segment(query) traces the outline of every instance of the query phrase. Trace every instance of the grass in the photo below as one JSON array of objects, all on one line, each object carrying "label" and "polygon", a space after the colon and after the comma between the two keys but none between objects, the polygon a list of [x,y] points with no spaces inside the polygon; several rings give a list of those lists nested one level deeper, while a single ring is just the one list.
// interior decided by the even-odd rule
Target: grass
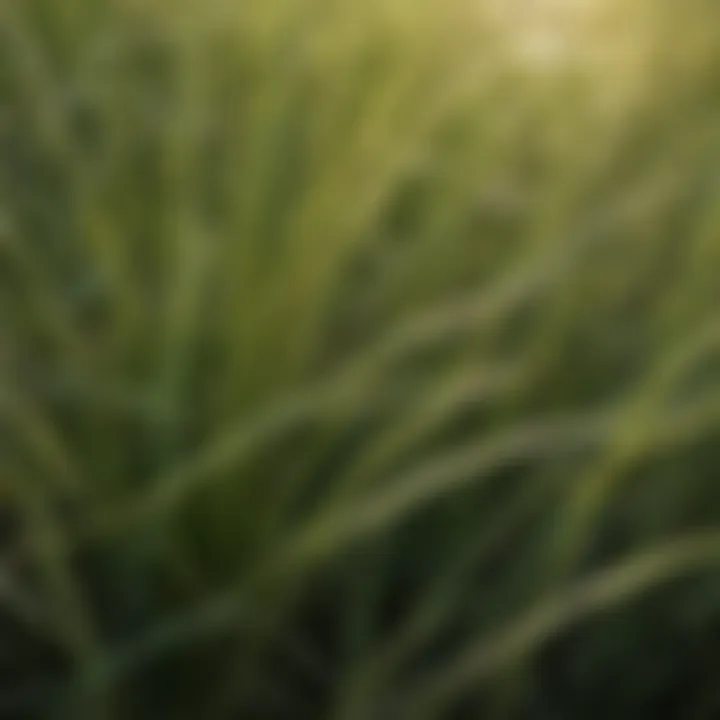
[{"label": "grass", "polygon": [[263,4],[31,0],[0,5],[0,477],[2,481],[0,718],[323,718],[345,720],[477,718],[715,717],[720,706],[713,673],[718,631],[720,354],[718,200],[717,10],[698,0],[686,4],[682,39],[662,3],[642,16],[622,78],[580,63],[538,77],[503,55],[503,39],[485,23],[477,2],[266,0]]}]

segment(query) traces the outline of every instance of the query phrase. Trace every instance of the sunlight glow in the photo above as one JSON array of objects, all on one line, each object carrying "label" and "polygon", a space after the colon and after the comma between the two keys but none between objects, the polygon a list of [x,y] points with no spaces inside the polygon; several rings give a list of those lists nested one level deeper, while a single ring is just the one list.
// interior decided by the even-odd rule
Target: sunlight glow
[{"label": "sunlight glow", "polygon": [[626,2],[624,7],[614,0],[485,0],[485,6],[498,34],[502,36],[502,44],[509,55],[528,69],[539,72],[553,71],[578,61],[584,62],[604,56],[609,59],[616,54],[632,22],[632,12],[627,11],[632,2]]}]

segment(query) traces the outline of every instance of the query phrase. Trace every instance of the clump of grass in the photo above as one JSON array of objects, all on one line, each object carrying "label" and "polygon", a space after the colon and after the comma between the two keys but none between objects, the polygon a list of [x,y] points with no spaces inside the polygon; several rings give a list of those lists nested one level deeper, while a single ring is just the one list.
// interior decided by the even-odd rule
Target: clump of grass
[{"label": "clump of grass", "polygon": [[[538,79],[499,61],[501,50],[473,4],[269,0],[259,5],[208,2],[29,1],[0,9],[0,403],[4,531],[1,626],[15,659],[0,661],[3,717],[413,718],[654,716],[668,702],[711,718],[717,707],[706,662],[717,623],[715,566],[720,558],[715,470],[720,409],[716,153],[719,149],[712,45],[646,58],[664,69],[667,87],[640,82],[632,102],[612,104],[578,68]],[[704,29],[715,12],[699,3],[692,8]],[[683,642],[680,658],[662,645]]]}]

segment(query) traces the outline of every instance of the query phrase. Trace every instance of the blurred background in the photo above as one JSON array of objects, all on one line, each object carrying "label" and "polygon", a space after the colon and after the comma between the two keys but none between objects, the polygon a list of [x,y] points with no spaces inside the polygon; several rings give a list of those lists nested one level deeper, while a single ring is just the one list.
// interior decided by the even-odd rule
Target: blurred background
[{"label": "blurred background", "polygon": [[720,6],[710,0],[203,0],[5,0],[0,3],[0,719],[137,720],[579,720],[720,717]]}]

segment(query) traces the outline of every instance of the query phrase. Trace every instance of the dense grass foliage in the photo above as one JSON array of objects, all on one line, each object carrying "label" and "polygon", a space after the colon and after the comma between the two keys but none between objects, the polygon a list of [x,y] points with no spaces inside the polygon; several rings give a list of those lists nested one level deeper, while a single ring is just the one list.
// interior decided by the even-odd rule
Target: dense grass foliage
[{"label": "dense grass foliage", "polygon": [[606,25],[602,48],[623,29],[623,63],[575,60],[539,74],[517,61],[478,0],[264,0],[260,3],[104,0],[29,0],[0,4],[0,572],[0,718],[147,718],[387,720],[718,717],[720,701],[714,670],[720,638],[720,183],[720,63],[715,56],[720,17],[710,2],[635,4]]}]

